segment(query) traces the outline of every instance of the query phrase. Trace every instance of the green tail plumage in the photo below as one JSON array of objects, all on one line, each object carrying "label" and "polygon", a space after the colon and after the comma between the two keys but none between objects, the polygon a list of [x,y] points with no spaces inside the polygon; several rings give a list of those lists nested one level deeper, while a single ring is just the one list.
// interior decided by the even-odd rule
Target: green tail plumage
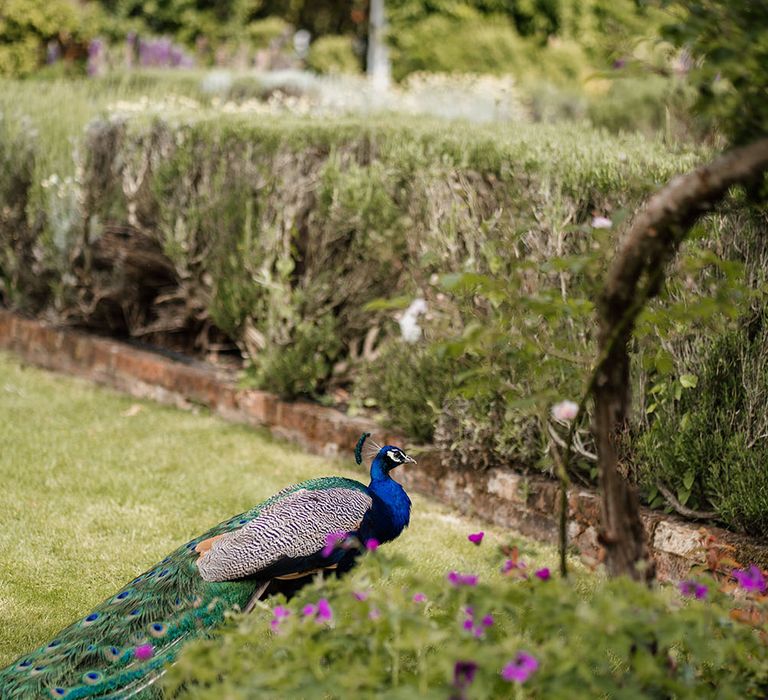
[{"label": "green tail plumage", "polygon": [[226,612],[238,608],[242,610],[262,582],[253,579],[219,582],[205,582],[198,573],[196,545],[205,539],[241,528],[264,508],[300,488],[312,488],[316,479],[285,490],[244,513],[221,523],[199,537],[180,547],[152,568],[139,576],[84,617],[63,630],[48,644],[21,657],[0,672],[0,700],[40,698],[111,698],[150,697],[156,693],[154,682],[163,672],[163,668],[175,659],[183,644],[190,639],[209,635],[213,629],[224,621]]}]

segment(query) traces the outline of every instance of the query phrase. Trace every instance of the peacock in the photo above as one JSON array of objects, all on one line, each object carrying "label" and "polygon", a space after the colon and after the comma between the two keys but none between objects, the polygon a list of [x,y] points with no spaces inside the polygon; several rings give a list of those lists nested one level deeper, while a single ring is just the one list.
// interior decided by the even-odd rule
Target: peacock
[{"label": "peacock", "polygon": [[[397,538],[410,521],[411,501],[402,486],[390,477],[391,470],[414,460],[398,447],[371,443],[376,451],[371,463],[369,485],[338,476],[311,479],[284,489],[254,507],[219,524],[175,550],[51,640],[0,671],[0,696],[1,700],[41,698],[119,698],[154,697],[160,694],[155,683],[188,640],[211,635],[230,610],[250,611],[257,601],[275,593],[293,594],[317,573],[339,575],[350,569],[362,548],[347,543],[387,542]],[[364,432],[355,449],[356,462],[362,463],[361,449],[369,434]]]}]

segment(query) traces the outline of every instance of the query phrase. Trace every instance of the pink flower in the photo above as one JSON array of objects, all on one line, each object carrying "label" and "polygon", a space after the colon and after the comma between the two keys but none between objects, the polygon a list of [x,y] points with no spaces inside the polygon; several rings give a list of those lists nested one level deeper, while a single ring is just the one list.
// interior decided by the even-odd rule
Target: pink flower
[{"label": "pink flower", "polygon": [[318,622],[329,621],[332,619],[332,610],[327,599],[323,598],[318,601],[317,606],[317,618],[316,618]]},{"label": "pink flower", "polygon": [[348,533],[340,532],[335,532],[333,533],[329,533],[326,537],[326,543],[320,554],[325,558],[329,558],[338,545],[346,539]]},{"label": "pink flower", "polygon": [[550,568],[544,567],[534,572],[534,576],[538,578],[543,581],[548,581],[551,577]]},{"label": "pink flower", "polygon": [[365,542],[365,546],[368,551],[373,552],[377,550],[380,545],[379,541],[374,538],[370,538]]},{"label": "pink flower", "polygon": [[306,604],[302,610],[302,616],[307,617],[314,615],[316,611],[316,606],[312,604]]},{"label": "pink flower", "polygon": [[607,229],[612,227],[612,222],[609,218],[601,216],[597,216],[592,219],[591,226],[597,229]]},{"label": "pink flower", "polygon": [[511,559],[507,559],[503,565],[501,570],[503,574],[509,574],[514,571],[518,572],[524,577],[526,576],[525,571],[527,567],[526,563],[522,561],[518,561]]},{"label": "pink flower", "polygon": [[463,624],[463,629],[472,633],[475,637],[480,638],[484,637],[486,629],[492,626],[494,622],[493,616],[490,613],[484,616],[479,623],[475,622],[473,607],[466,607],[465,610],[467,617]]},{"label": "pink flower", "polygon": [[291,615],[291,611],[286,606],[279,605],[274,608],[273,613],[273,618],[270,624],[271,628],[273,632],[277,632],[279,628],[282,621],[286,618]]},{"label": "pink flower", "polygon": [[419,603],[426,602],[427,598],[425,594],[420,592],[418,592],[414,594],[412,599],[414,603]]},{"label": "pink flower", "polygon": [[578,416],[579,405],[571,400],[563,400],[558,403],[553,405],[551,410],[551,414],[554,419],[561,422],[570,422]]},{"label": "pink flower", "polygon": [[368,617],[373,621],[377,620],[381,617],[381,613],[379,609],[374,607],[370,611]]},{"label": "pink flower", "polygon": [[684,581],[681,581],[678,586],[682,595],[686,597],[694,597],[700,600],[706,598],[708,591],[708,587],[705,585],[692,580],[688,580]]},{"label": "pink flower", "polygon": [[479,531],[481,532],[470,534],[468,536],[468,540],[474,544],[478,546],[480,545],[484,537],[484,531]]},{"label": "pink flower", "polygon": [[756,565],[751,565],[749,570],[733,570],[732,575],[737,580],[741,587],[750,592],[755,592],[764,593],[766,590],[766,581],[760,569]]},{"label": "pink flower", "polygon": [[367,600],[369,594],[366,592],[361,591],[357,591],[353,593],[353,594],[356,599],[361,602]]},{"label": "pink flower", "polygon": [[137,646],[134,650],[134,655],[136,659],[140,661],[144,661],[148,660],[152,658],[154,654],[154,650],[152,644],[142,644],[144,645]]},{"label": "pink flower", "polygon": [[525,683],[530,677],[539,667],[539,662],[532,656],[524,652],[519,652],[516,656],[514,660],[505,665],[501,671],[501,675],[504,680],[511,682]]},{"label": "pink flower", "polygon": [[475,575],[467,574],[468,575],[461,574],[455,571],[450,571],[447,577],[448,580],[452,585],[457,587],[462,586],[476,586],[479,578]]}]

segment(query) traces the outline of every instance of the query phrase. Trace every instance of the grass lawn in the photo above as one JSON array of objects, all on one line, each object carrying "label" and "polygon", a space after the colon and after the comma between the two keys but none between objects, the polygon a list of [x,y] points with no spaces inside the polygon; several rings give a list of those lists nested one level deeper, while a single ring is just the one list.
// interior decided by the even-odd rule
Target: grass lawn
[{"label": "grass lawn", "polygon": [[[84,382],[23,366],[15,359],[0,353],[0,424],[4,428],[0,464],[0,666],[42,642],[180,544],[223,519],[248,508],[286,485],[314,476],[336,474],[363,478],[351,463],[312,456],[261,431],[227,423],[202,411],[195,414],[136,400]],[[467,533],[484,528],[490,545],[513,540],[539,563],[554,565],[554,550],[461,516],[415,495],[412,525],[390,548],[401,551],[424,572],[442,577],[452,568],[489,575],[497,567],[498,557],[488,557],[490,547],[476,548],[465,540]]]}]

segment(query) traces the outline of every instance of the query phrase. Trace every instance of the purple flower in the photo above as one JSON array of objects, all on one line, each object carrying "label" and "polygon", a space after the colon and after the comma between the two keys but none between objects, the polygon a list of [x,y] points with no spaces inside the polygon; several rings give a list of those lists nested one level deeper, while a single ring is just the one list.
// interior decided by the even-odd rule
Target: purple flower
[{"label": "purple flower", "polygon": [[450,571],[447,577],[448,581],[455,587],[466,586],[475,586],[478,582],[478,577],[475,575],[466,574],[468,575],[461,574],[455,571]]},{"label": "purple flower", "polygon": [[365,546],[368,551],[372,552],[377,550],[380,544],[378,540],[374,538],[370,538],[365,542]]},{"label": "purple flower", "polygon": [[621,58],[623,59],[617,59],[613,62],[612,67],[617,70],[623,68],[626,64],[626,59]]},{"label": "purple flower", "polygon": [[508,574],[514,571],[519,571],[524,574],[524,570],[528,567],[523,561],[517,561],[513,559],[507,559],[502,567],[502,574]]},{"label": "purple flower", "polygon": [[381,613],[378,608],[373,607],[370,611],[368,616],[371,620],[375,621],[381,617]]},{"label": "purple flower", "polygon": [[286,606],[279,605],[274,608],[273,613],[273,618],[270,624],[271,628],[273,632],[277,632],[279,628],[282,621],[286,618],[291,615],[291,611]]},{"label": "purple flower", "polygon": [[484,616],[479,623],[475,623],[473,608],[467,606],[465,610],[467,617],[463,623],[463,629],[472,633],[475,637],[480,638],[484,637],[486,629],[492,626],[494,622],[493,616],[490,613]]},{"label": "purple flower", "polygon": [[318,601],[317,606],[317,618],[316,618],[318,622],[329,621],[332,619],[332,610],[327,599],[323,598]]},{"label": "purple flower", "polygon": [[732,575],[737,581],[742,588],[749,592],[755,592],[764,593],[766,590],[766,581],[760,569],[756,565],[751,565],[749,570],[733,570]]},{"label": "purple flower", "polygon": [[365,601],[368,597],[368,593],[363,591],[355,591],[357,592],[353,592],[354,597],[359,601]]},{"label": "purple flower", "polygon": [[473,661],[456,661],[454,668],[454,679],[453,683],[456,688],[465,688],[472,684],[478,665]]},{"label": "purple flower", "polygon": [[468,540],[474,544],[478,546],[480,545],[484,537],[485,532],[481,531],[480,532],[471,534],[468,535]]},{"label": "purple flower", "polygon": [[341,542],[342,543],[346,539],[347,533],[341,532],[333,532],[326,535],[326,543],[320,554],[325,558],[330,557],[333,552]]},{"label": "purple flower", "polygon": [[134,655],[137,660],[141,661],[145,661],[153,657],[154,653],[153,645],[149,644],[142,644],[144,645],[137,646],[134,650]]},{"label": "purple flower", "polygon": [[682,595],[686,597],[694,597],[700,600],[706,598],[708,591],[708,587],[705,585],[692,580],[688,580],[684,581],[681,581],[678,586]]},{"label": "purple flower", "polygon": [[534,572],[534,576],[538,578],[543,581],[548,581],[551,577],[550,568],[544,567]]},{"label": "purple flower", "polygon": [[419,603],[426,602],[427,598],[425,594],[420,592],[418,592],[414,594],[412,599],[414,603]]},{"label": "purple flower", "polygon": [[516,656],[514,660],[505,665],[501,671],[501,675],[504,680],[511,682],[525,683],[530,677],[539,667],[539,662],[531,655],[525,652],[519,652]]},{"label": "purple flower", "polygon": [[316,606],[312,604],[306,604],[302,610],[302,616],[307,617],[314,615],[316,611]]}]

